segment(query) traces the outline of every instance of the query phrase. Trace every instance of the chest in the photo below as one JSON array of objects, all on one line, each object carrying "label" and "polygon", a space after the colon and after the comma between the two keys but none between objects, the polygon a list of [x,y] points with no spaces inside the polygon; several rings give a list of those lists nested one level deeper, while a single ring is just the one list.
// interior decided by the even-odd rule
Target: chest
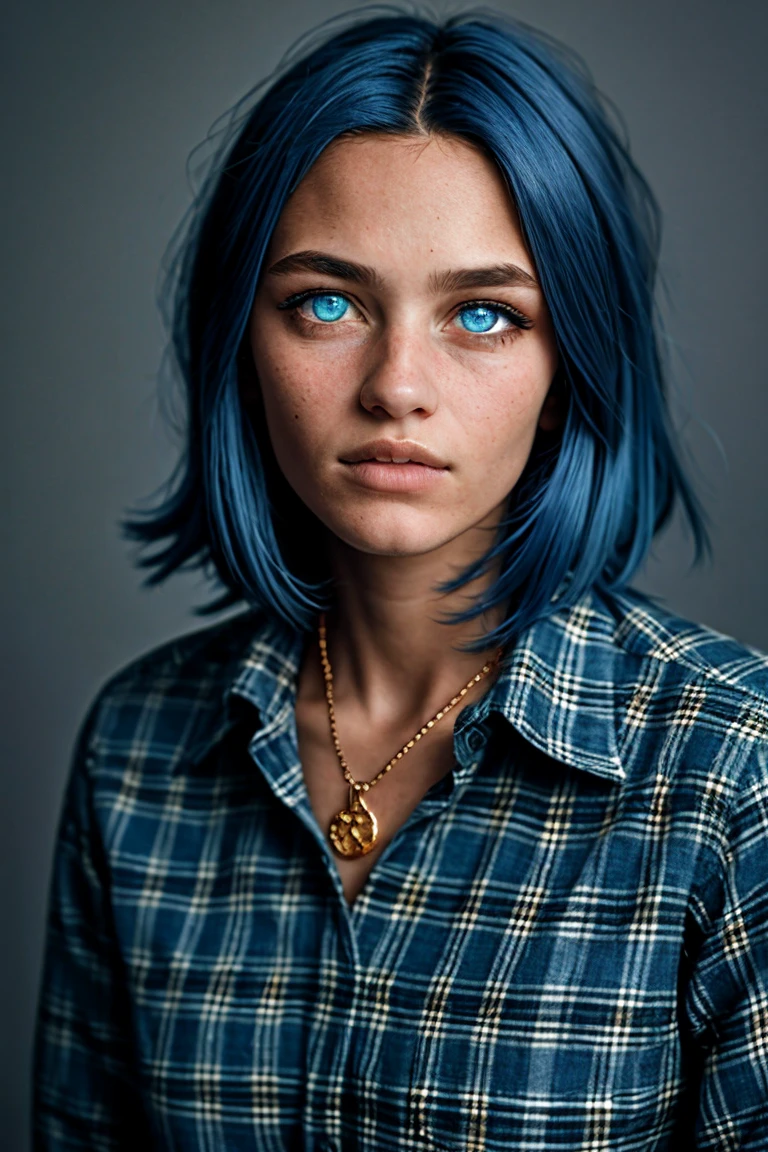
[{"label": "chest", "polygon": [[[352,905],[338,899],[316,832],[324,811],[311,809],[295,781],[282,779],[280,799],[259,774],[230,772],[227,784],[202,783],[154,808],[154,828],[134,826],[111,850],[117,927],[135,1011],[138,1052],[148,1096],[174,1147],[311,1148],[323,1133],[345,1152],[413,1147],[493,1150],[525,1144],[575,1150],[594,1141],[656,1149],[683,1076],[676,1011],[679,963],[685,929],[684,859],[668,829],[649,818],[642,835],[643,803],[624,809],[611,788],[583,782],[541,763],[521,766],[510,757],[480,771],[451,793],[435,788],[414,805],[381,851]],[[172,861],[160,868],[158,846],[173,841]]]},{"label": "chest", "polygon": [[[331,859],[339,874],[346,900],[351,905],[359,894],[384,851],[429,791],[450,772],[453,765],[453,723],[447,721],[411,750],[380,779],[375,779],[400,746],[390,730],[353,731],[345,733],[345,757],[355,780],[360,783],[374,781],[373,786],[359,793],[364,809],[363,819],[366,833],[375,830],[370,849],[363,854],[345,856],[334,849]],[[299,704],[296,709],[299,760],[311,810],[320,832],[331,845],[333,839],[329,833],[332,824],[339,830],[345,819],[340,813],[349,810],[355,800],[331,741],[327,713],[324,706],[310,706]]]}]

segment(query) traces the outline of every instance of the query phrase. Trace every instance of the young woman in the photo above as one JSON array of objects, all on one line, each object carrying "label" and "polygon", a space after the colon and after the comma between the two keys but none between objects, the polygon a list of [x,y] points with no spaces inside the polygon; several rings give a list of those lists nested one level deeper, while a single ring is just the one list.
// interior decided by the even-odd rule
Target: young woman
[{"label": "young woman", "polygon": [[582,73],[553,45],[518,25],[470,14],[440,24],[405,14],[357,20],[289,64],[244,117],[206,186],[176,267],[174,349],[190,402],[186,450],[163,505],[126,525],[133,537],[154,545],[152,582],[195,563],[214,573],[226,591],[212,610],[246,602],[246,610],[151,652],[114,675],[94,700],[78,739],[59,833],[36,1048],[35,1121],[38,1148],[303,1150],[488,1149],[765,1149],[768,1145],[768,707],[765,657],[665,612],[627,585],[678,500],[702,546],[701,516],[678,462],[666,415],[652,301],[657,242],[655,204]]}]

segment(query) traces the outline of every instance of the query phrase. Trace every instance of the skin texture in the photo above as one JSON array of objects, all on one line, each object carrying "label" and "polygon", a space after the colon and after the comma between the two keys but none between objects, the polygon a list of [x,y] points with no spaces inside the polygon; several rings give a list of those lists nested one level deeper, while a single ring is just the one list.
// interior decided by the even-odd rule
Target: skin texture
[{"label": "skin texture", "polygon": [[[479,669],[485,657],[457,649],[496,623],[496,616],[459,625],[445,623],[445,612],[459,610],[494,574],[446,597],[433,589],[483,553],[529,456],[538,426],[551,431],[561,418],[552,384],[558,356],[551,320],[506,187],[492,161],[458,138],[368,135],[338,140],[324,152],[287,203],[274,232],[253,306],[250,333],[256,379],[277,461],[294,490],[329,531],[330,553],[340,596],[327,630],[342,748],[357,780],[369,780],[407,739]],[[379,845],[368,857],[337,861],[348,901],[356,897],[382,850],[430,786],[451,769],[455,708],[369,796],[379,822]],[[310,641],[301,670],[297,701],[299,748],[312,807],[322,828],[347,801],[347,789],[332,747],[317,651]],[[380,437],[427,448],[442,467],[349,464],[356,450]],[[286,257],[309,251],[371,269],[376,282],[359,283],[337,272],[285,268]],[[475,283],[470,288],[435,284],[441,273],[504,264],[521,270],[512,284]],[[288,308],[285,301],[312,289],[326,296]],[[465,698],[469,704],[490,687],[488,677]],[[482,317],[492,325],[489,333],[467,330]],[[494,308],[493,303],[514,309],[519,325]],[[476,301],[487,302],[490,313],[477,313]]]},{"label": "skin texture", "polygon": [[[312,249],[374,268],[382,282],[377,290],[312,271],[263,276],[253,309],[252,348],[275,455],[291,486],[333,534],[354,549],[378,555],[415,555],[439,549],[478,525],[494,525],[527,460],[539,421],[552,425],[552,412],[542,410],[557,363],[554,339],[543,296],[537,286],[434,293],[429,273],[509,262],[534,275],[507,192],[493,164],[464,141],[434,137],[424,141],[374,136],[343,140],[325,152],[291,198],[273,236],[265,268],[291,253]],[[382,493],[359,487],[340,460],[352,450],[379,436],[416,441],[433,451],[449,468],[442,481],[425,492]],[[468,332],[455,317],[458,305],[479,297],[513,305],[533,324],[527,331],[502,318],[491,335]],[[295,313],[276,308],[290,294],[317,287],[345,291],[353,305],[334,324],[318,321],[308,300]]]}]

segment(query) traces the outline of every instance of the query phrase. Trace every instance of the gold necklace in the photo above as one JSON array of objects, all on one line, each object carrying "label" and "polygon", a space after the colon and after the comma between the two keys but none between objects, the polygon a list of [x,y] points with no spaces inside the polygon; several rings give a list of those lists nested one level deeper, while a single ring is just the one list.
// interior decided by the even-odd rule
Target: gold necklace
[{"label": "gold necklace", "polygon": [[321,614],[319,624],[319,644],[332,741],[345,779],[349,785],[349,805],[334,816],[329,827],[329,840],[339,855],[349,858],[365,855],[374,847],[378,833],[377,818],[367,805],[363,795],[376,785],[442,718],[460,702],[472,687],[490,673],[502,655],[501,648],[466,685],[414,734],[377,774],[373,779],[367,782],[359,782],[354,779],[342,751],[338,734],[333,703],[333,676],[327,650],[325,615]]}]

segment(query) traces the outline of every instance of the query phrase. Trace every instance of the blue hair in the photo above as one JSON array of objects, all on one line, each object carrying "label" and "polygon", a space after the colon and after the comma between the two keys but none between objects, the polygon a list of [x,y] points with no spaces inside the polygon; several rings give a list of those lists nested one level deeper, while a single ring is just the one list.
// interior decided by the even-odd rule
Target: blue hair
[{"label": "blue hair", "polygon": [[159,505],[121,521],[126,538],[163,546],[136,562],[152,570],[144,585],[157,584],[182,567],[208,568],[226,590],[223,596],[195,611],[202,616],[245,601],[306,630],[333,595],[321,526],[281,477],[261,412],[247,411],[241,397],[243,379],[253,369],[246,337],[252,302],[270,237],[288,197],[328,145],[346,133],[451,134],[471,142],[494,160],[506,181],[550,311],[559,350],[559,380],[566,417],[558,434],[540,432],[496,538],[485,557],[441,589],[456,589],[493,564],[499,575],[484,595],[456,620],[476,617],[492,605],[508,604],[506,619],[482,644],[504,644],[536,619],[594,587],[615,588],[629,581],[678,502],[692,530],[697,562],[708,547],[703,515],[681,465],[668,419],[654,298],[659,238],[659,209],[579,61],[544,35],[498,14],[474,11],[440,22],[391,9],[371,18],[369,9],[338,29],[338,20],[320,28],[327,38],[294,55],[233,127],[193,206],[168,276],[173,351],[187,395],[185,446]]}]

